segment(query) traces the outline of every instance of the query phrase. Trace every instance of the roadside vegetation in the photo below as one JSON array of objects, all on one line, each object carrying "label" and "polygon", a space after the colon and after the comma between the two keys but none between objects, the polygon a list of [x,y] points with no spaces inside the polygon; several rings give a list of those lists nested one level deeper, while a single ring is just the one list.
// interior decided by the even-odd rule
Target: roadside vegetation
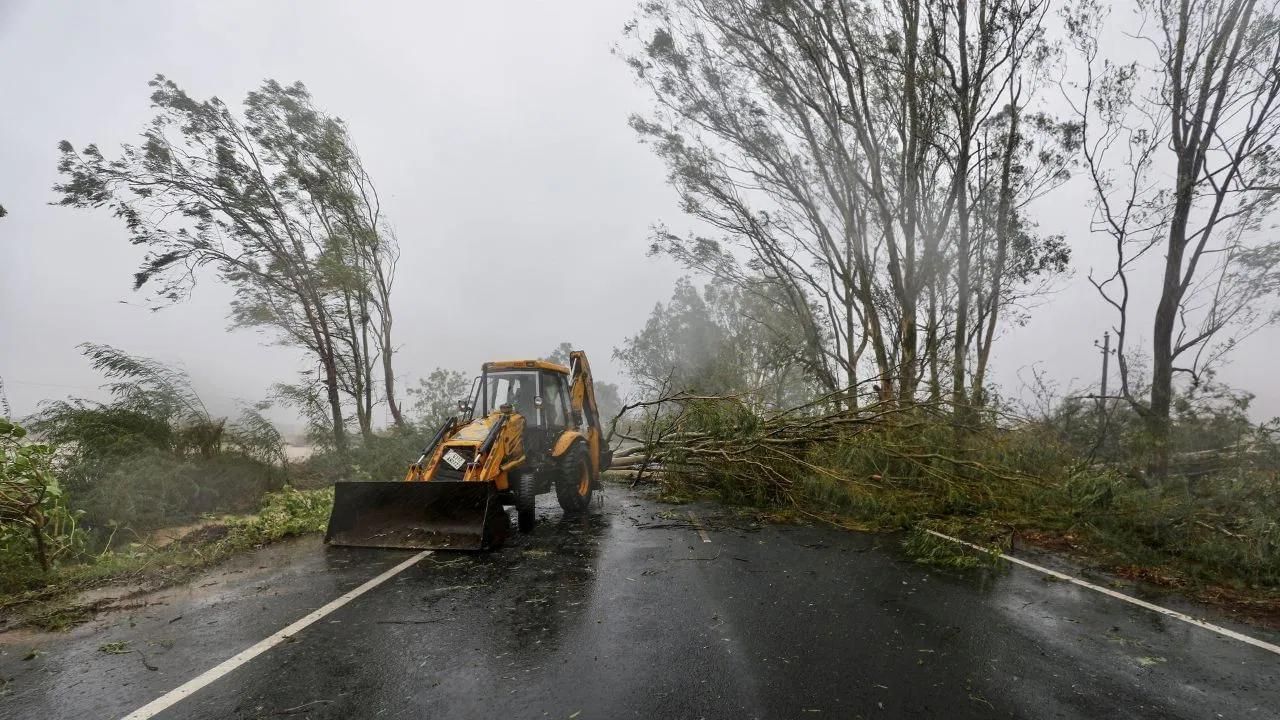
[{"label": "roadside vegetation", "polygon": [[[451,415],[472,386],[469,374],[437,369],[409,391],[415,401],[401,424],[378,430],[340,452],[322,425],[311,428],[312,455],[290,463],[282,437],[265,415],[267,403],[243,407],[234,419],[212,415],[184,370],[108,346],[86,343],[80,347],[89,363],[104,376],[105,402],[73,397],[44,403],[38,412],[20,422],[0,419],[0,616],[56,629],[89,617],[99,601],[80,601],[77,593],[106,584],[125,586],[130,594],[178,582],[232,554],[291,536],[324,531],[332,504],[332,483],[337,479],[399,480],[434,428]],[[615,388],[601,383],[603,405],[613,413],[620,404]]]},{"label": "roadside vegetation", "polygon": [[[615,354],[642,392],[617,425],[632,446],[617,455],[631,481],[656,481],[671,498],[708,495],[783,517],[821,519],[853,528],[907,530],[907,549],[921,559],[961,565],[920,530],[931,528],[1002,547],[1027,542],[1085,556],[1122,574],[1280,610],[1280,425],[1251,413],[1251,394],[1222,386],[1214,375],[1252,333],[1280,319],[1280,245],[1274,235],[1277,166],[1271,160],[1280,131],[1280,20],[1274,5],[1247,0],[1145,3],[1124,12],[1093,1],[755,3],[748,0],[660,0],[641,5],[618,51],[654,102],[630,124],[666,165],[691,229],[656,225],[651,251],[682,263],[693,274]],[[1018,331],[1072,269],[1097,291],[1104,368],[1097,383],[1066,393],[1033,379],[1027,392],[1011,394],[991,378],[1005,337]],[[1036,212],[1069,182],[1090,197],[1089,218],[1043,230]],[[1072,248],[1093,242],[1093,267],[1073,267]],[[1143,38],[1147,43],[1108,43],[1111,32]]]},{"label": "roadside vegetation", "polygon": [[94,612],[124,598],[81,599],[77,593],[106,585],[122,587],[125,596],[142,593],[184,581],[200,571],[238,553],[289,537],[324,531],[332,504],[332,489],[298,490],[289,487],[262,495],[260,505],[250,514],[213,516],[190,533],[166,543],[133,542],[107,546],[97,550],[64,555],[49,570],[38,572],[17,558],[17,565],[8,566],[0,581],[0,618],[18,623],[28,623],[44,629],[61,630],[91,617]]},{"label": "roadside vegetation", "polygon": [[0,418],[0,615],[14,615],[47,627],[61,627],[92,609],[74,602],[74,592],[111,582],[158,587],[233,553],[284,537],[323,529],[332,501],[329,489],[296,490],[288,484],[294,471],[284,458],[282,438],[256,407],[246,408],[235,421],[211,415],[183,371],[103,345],[81,346],[92,365],[107,378],[108,403],[75,398],[47,403],[25,425]]},{"label": "roadside vegetation", "polygon": [[986,564],[994,559],[924,533],[928,528],[1004,550],[1035,547],[1058,552],[1119,575],[1180,591],[1253,615],[1275,618],[1280,609],[1280,418],[1260,423],[1251,416],[1252,395],[1217,383],[1212,371],[1181,387],[1172,405],[1167,474],[1159,478],[1150,472],[1151,443],[1145,418],[1122,398],[1102,395],[1096,386],[1065,392],[1033,373],[1021,399],[1003,397],[991,386],[984,406],[955,408],[948,399],[882,397],[876,377],[827,395],[803,372],[797,344],[771,340],[787,327],[777,319],[767,332],[737,331],[745,314],[725,310],[730,297],[715,281],[700,290],[690,282],[680,282],[670,302],[657,305],[644,328],[615,352],[643,392],[614,422],[613,436],[622,443],[612,475],[626,481],[656,485],[668,501],[711,498],[783,521],[822,522],[858,530],[903,532],[905,552],[923,562],[960,568]]},{"label": "roadside vegetation", "polygon": [[[195,99],[170,78],[156,76],[149,84],[153,118],[143,129],[141,143],[121,145],[115,152],[97,144],[59,143],[57,205],[113,213],[144,253],[132,278],[134,290],[148,290],[155,310],[179,303],[210,281],[230,289],[229,327],[264,332],[273,342],[296,350],[306,370],[273,386],[270,396],[224,417],[211,412],[183,370],[103,344],[82,344],[84,356],[104,376],[103,400],[78,398],[45,401],[31,417],[14,418],[6,404],[0,429],[4,463],[0,483],[0,612],[20,606],[29,617],[45,617],[31,607],[57,607],[71,591],[106,582],[174,579],[238,550],[293,534],[323,529],[331,484],[337,479],[398,480],[429,437],[469,391],[474,369],[436,369],[409,390],[411,407],[403,407],[396,371],[392,296],[400,248],[345,122],[320,109],[305,86],[268,80],[245,95],[241,109],[215,98]],[[289,461],[281,434],[268,418],[272,407],[289,409],[304,420],[307,457]],[[616,387],[601,385],[605,403],[620,406]],[[549,357],[564,360],[569,346],[562,343]],[[385,428],[375,421],[380,410],[390,418]]]}]

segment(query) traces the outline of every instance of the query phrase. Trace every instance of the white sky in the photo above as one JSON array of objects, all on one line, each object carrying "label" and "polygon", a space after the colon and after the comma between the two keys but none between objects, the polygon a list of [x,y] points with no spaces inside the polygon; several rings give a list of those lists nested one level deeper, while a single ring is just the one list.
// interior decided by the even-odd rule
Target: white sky
[{"label": "white sky", "polygon": [[[218,95],[234,107],[265,78],[306,82],[320,107],[347,120],[403,248],[395,305],[402,388],[438,365],[471,371],[487,358],[539,356],[565,340],[587,350],[602,379],[619,379],[611,349],[641,327],[654,303],[667,298],[680,269],[667,260],[646,257],[650,224],[662,220],[678,231],[689,226],[665,180],[665,170],[625,124],[629,113],[648,110],[651,102],[611,51],[633,11],[633,0],[540,3],[140,2],[92,3],[0,0],[0,201],[10,214],[0,221],[0,374],[16,414],[29,413],[43,399],[74,394],[93,397],[100,380],[74,346],[85,340],[107,344],[184,365],[215,412],[234,413],[235,403],[261,400],[270,385],[306,367],[292,351],[264,346],[260,334],[226,330],[227,293],[208,277],[189,301],[153,314],[129,286],[142,251],[129,245],[122,224],[107,213],[52,207],[57,141],[96,142],[106,150],[134,140],[150,116],[147,82],[156,72],[164,73],[197,98]],[[1036,210],[1043,231],[1066,233],[1075,251],[1075,272],[1024,327],[1013,329],[995,351],[995,377],[1016,395],[1021,371],[1035,363],[1063,385],[1095,382],[1099,361],[1092,344],[1110,322],[1084,278],[1089,265],[1105,262],[1105,240],[1089,236],[1086,188],[1074,182]],[[1280,415],[1280,396],[1269,373],[1279,334],[1270,330],[1245,342],[1221,377],[1257,393],[1259,416]]]}]

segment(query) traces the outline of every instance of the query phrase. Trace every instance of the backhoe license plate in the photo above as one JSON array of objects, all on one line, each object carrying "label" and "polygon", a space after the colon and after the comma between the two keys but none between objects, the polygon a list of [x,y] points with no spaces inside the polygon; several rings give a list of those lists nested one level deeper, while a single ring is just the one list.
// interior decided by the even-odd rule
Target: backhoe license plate
[{"label": "backhoe license plate", "polygon": [[466,463],[466,459],[460,454],[452,449],[443,455],[443,459],[449,466],[455,470],[460,470]]}]

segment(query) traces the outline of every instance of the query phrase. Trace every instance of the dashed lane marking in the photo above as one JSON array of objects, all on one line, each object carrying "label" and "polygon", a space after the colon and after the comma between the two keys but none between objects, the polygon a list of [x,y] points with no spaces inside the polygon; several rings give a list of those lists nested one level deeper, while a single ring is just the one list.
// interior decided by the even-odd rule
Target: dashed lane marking
[{"label": "dashed lane marking", "polygon": [[122,720],[148,720],[277,645],[287,640],[297,633],[417,563],[433,552],[428,550],[419,553],[312,612],[286,627],[125,716]]},{"label": "dashed lane marking", "polygon": [[691,511],[687,512],[687,513],[698,534],[701,538],[702,542],[707,543],[712,542],[697,516]]}]

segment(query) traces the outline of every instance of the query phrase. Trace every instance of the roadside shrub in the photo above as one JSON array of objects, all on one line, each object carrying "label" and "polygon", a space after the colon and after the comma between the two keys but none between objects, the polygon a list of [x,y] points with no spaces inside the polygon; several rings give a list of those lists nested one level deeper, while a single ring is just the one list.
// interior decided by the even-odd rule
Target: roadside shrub
[{"label": "roadside shrub", "polygon": [[53,470],[54,448],[47,444],[28,441],[26,428],[0,417],[0,556],[6,568],[16,569],[34,563],[46,573],[58,560],[76,556],[83,550],[84,536],[78,525],[79,514],[67,508],[63,491]]},{"label": "roadside shrub", "polygon": [[56,565],[50,573],[31,572],[29,567],[0,566],[0,608],[24,621],[49,630],[63,629],[92,616],[92,606],[76,601],[74,592],[106,583],[125,581],[143,586],[160,587],[184,581],[197,571],[239,552],[292,536],[323,530],[332,506],[332,489],[301,490],[285,487],[262,497],[255,515],[226,518],[223,524],[210,526],[161,548],[134,542],[79,558],[80,562]]},{"label": "roadside shrub", "polygon": [[1205,479],[1191,495],[1179,486],[1144,488],[1125,478],[1113,479],[1110,487],[1096,489],[1082,508],[1077,495],[1077,525],[1088,538],[1114,553],[1122,562],[1165,567],[1178,566],[1189,580],[1226,583],[1237,587],[1280,588],[1280,486],[1274,478],[1254,477],[1246,482],[1223,478]]},{"label": "roadside shrub", "polygon": [[237,455],[221,455],[208,459],[188,459],[154,450],[124,458],[98,477],[75,504],[84,511],[85,523],[95,528],[124,527],[140,532],[189,521],[207,513],[222,512],[244,512],[254,508],[265,492],[281,487],[284,478],[282,470],[254,459]]},{"label": "roadside shrub", "polygon": [[421,429],[412,426],[404,429],[390,428],[382,432],[377,432],[363,442],[350,448],[345,455],[329,448],[318,452],[291,470],[291,480],[301,487],[321,487],[339,480],[388,481],[403,479],[409,465],[417,460],[424,446],[437,428]]},{"label": "roadside shrub", "polygon": [[133,356],[110,346],[85,343],[80,346],[95,369],[104,374],[112,399],[108,404],[73,398],[44,404],[31,420],[32,430],[46,442],[56,446],[55,467],[66,489],[65,505],[82,513],[83,524],[103,543],[123,529],[137,533],[192,520],[205,513],[246,511],[254,507],[264,493],[283,486],[287,469],[281,435],[262,414],[265,404],[243,409],[235,423],[210,415],[185,372],[145,357]]}]

